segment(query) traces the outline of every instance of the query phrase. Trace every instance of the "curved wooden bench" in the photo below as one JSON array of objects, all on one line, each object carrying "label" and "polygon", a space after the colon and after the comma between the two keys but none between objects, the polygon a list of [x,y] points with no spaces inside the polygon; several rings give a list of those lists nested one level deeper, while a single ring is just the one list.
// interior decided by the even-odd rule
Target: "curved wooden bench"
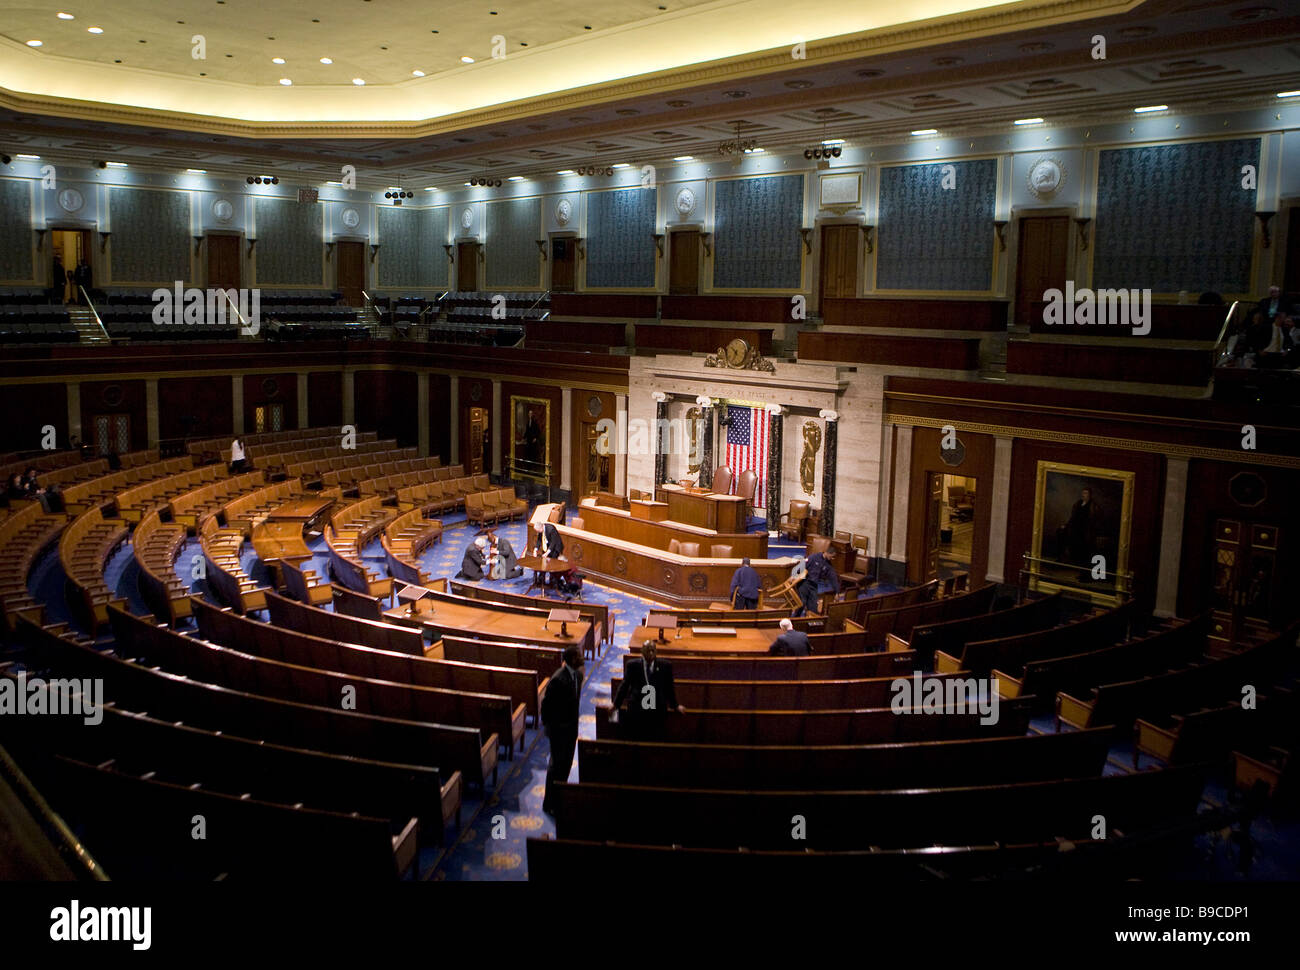
[{"label": "curved wooden bench", "polygon": [[206,563],[206,576],[209,586],[218,597],[240,613],[266,608],[266,589],[246,574],[240,561],[240,552],[245,538],[243,532],[237,529],[225,529],[217,527],[215,518],[208,518],[200,535],[201,546]]},{"label": "curved wooden bench", "polygon": [[146,515],[137,526],[132,537],[133,555],[139,570],[138,584],[142,597],[156,615],[166,618],[170,625],[191,614],[190,586],[177,577],[174,568],[175,561],[187,538],[186,528],[176,523],[162,523],[159,511],[155,509]]},{"label": "curved wooden bench", "polygon": [[97,636],[101,626],[108,622],[108,604],[113,595],[104,578],[106,560],[129,538],[130,530],[124,519],[103,519],[100,508],[94,507],[76,518],[63,532],[59,544],[59,559],[65,574],[65,588],[70,609],[87,627],[92,637]]}]

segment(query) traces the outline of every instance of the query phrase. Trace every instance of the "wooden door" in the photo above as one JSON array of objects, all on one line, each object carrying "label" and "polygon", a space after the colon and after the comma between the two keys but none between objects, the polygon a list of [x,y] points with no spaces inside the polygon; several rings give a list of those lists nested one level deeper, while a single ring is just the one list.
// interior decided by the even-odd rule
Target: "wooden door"
[{"label": "wooden door", "polygon": [[670,234],[670,252],[669,283],[670,295],[697,295],[699,291],[699,270],[700,230],[679,230]]},{"label": "wooden door", "polygon": [[1284,268],[1283,287],[1284,293],[1293,294],[1300,290],[1300,203],[1290,207],[1287,237],[1287,245]]},{"label": "wooden door", "polygon": [[344,301],[348,306],[359,307],[363,306],[363,293],[366,278],[365,265],[364,243],[357,241],[341,241],[336,244],[337,272],[336,288],[343,293]]},{"label": "wooden door", "polygon": [[576,240],[569,238],[554,238],[552,242],[551,291],[556,292],[574,292],[576,277]]},{"label": "wooden door", "polygon": [[603,434],[596,420],[580,420],[578,424],[579,432],[576,439],[580,444],[574,450],[572,476],[575,502],[586,496],[601,493],[612,493],[614,489],[614,456],[612,452],[615,441],[613,433],[607,437],[607,454],[602,454],[599,444]]},{"label": "wooden door", "polygon": [[1244,632],[1251,628],[1262,629],[1279,613],[1278,571],[1276,557],[1279,546],[1279,530],[1272,524],[1219,518],[1214,530],[1214,583],[1211,595],[1211,640],[1221,649],[1241,640]]},{"label": "wooden door", "polygon": [[941,531],[943,523],[942,513],[943,505],[943,475],[939,473],[928,473],[926,482],[925,545],[922,565],[923,573],[918,580],[923,583],[938,578]]},{"label": "wooden door", "polygon": [[1019,244],[1017,260],[1015,318],[1017,326],[1028,327],[1038,305],[1043,302],[1045,291],[1052,288],[1064,290],[1068,271],[1068,251],[1070,220],[1068,216],[1027,216],[1019,219]]},{"label": "wooden door", "polygon": [[241,285],[240,246],[240,237],[232,235],[208,235],[206,239],[207,253],[207,284],[209,288],[239,289]]},{"label": "wooden door", "polygon": [[854,225],[822,226],[821,239],[819,285],[819,301],[828,298],[854,298],[857,294],[858,240],[861,231]]},{"label": "wooden door", "polygon": [[478,243],[473,241],[465,241],[457,244],[457,290],[465,292],[478,291]]},{"label": "wooden door", "polygon": [[490,444],[489,411],[480,407],[470,407],[465,409],[465,437],[466,447],[462,449],[462,461],[467,475],[481,474],[490,470],[488,455]]}]

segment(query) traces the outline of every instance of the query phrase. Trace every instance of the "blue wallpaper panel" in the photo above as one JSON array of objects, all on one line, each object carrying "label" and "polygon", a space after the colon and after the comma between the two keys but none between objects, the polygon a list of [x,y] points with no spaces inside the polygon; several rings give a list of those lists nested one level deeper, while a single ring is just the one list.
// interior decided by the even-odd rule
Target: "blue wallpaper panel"
[{"label": "blue wallpaper panel", "polygon": [[322,223],[324,207],[320,204],[300,203],[296,201],[262,197],[255,201],[256,247],[255,251],[256,281],[259,286],[298,286],[319,287],[324,285]]},{"label": "blue wallpaper panel", "polygon": [[391,288],[413,288],[420,285],[418,280],[420,261],[418,230],[419,214],[418,210],[389,206],[378,206],[377,210],[378,224],[378,240],[381,245],[378,258],[378,285],[381,290]]},{"label": "blue wallpaper panel", "polygon": [[1095,286],[1105,288],[1126,287],[1170,293],[1176,291],[1238,293],[1249,291],[1256,191],[1241,188],[1243,165],[1259,166],[1260,140],[1252,138],[1201,143],[1149,146],[1101,151],[1099,161],[1093,278]]},{"label": "blue wallpaper panel", "polygon": [[[993,223],[996,193],[997,162],[992,159],[887,167],[881,169],[878,223],[877,289],[953,291],[986,291],[991,289],[995,239]],[[943,166],[951,164],[955,169],[955,187],[943,189]]]},{"label": "blue wallpaper panel", "polygon": [[448,208],[441,208],[420,210],[418,222],[417,250],[419,254],[419,287],[446,289],[449,283],[448,261],[444,247],[447,241],[448,219]]},{"label": "blue wallpaper panel", "polygon": [[190,193],[127,187],[109,187],[108,194],[111,235],[109,246],[111,257],[110,279],[113,284],[155,283],[171,283],[177,280],[189,282],[191,271]]},{"label": "blue wallpaper panel", "polygon": [[32,183],[26,180],[0,179],[0,280],[29,281],[33,280],[32,249]]},{"label": "blue wallpaper panel", "polygon": [[803,216],[804,175],[796,175],[720,180],[715,185],[714,271],[712,284],[717,288],[798,288],[802,281],[802,242],[799,233]]},{"label": "blue wallpaper panel", "polygon": [[653,287],[655,283],[656,248],[652,238],[656,224],[656,191],[652,188],[632,188],[609,191],[590,192],[587,196],[587,251],[586,286],[616,288]]},{"label": "blue wallpaper panel", "polygon": [[485,284],[487,288],[540,287],[540,255],[536,242],[540,232],[540,199],[533,198],[489,203],[486,205]]}]

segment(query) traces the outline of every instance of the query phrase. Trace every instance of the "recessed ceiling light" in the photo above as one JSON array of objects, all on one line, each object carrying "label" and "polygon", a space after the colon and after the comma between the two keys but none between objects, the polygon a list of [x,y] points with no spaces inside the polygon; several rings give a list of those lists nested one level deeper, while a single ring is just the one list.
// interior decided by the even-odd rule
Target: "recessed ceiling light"
[{"label": "recessed ceiling light", "polygon": [[272,63],[280,65],[285,64],[285,59],[281,57],[276,57],[272,58]]},{"label": "recessed ceiling light", "polygon": [[575,174],[574,170],[570,170],[566,169],[567,170],[560,170],[556,173],[562,176],[566,176]]},{"label": "recessed ceiling light", "polygon": [[16,157],[20,159],[31,160],[39,160],[41,156],[34,154],[17,153]]},{"label": "recessed ceiling light", "polygon": [[475,59],[472,57],[467,55],[461,57],[461,62],[467,64],[471,64],[475,62]]},{"label": "recessed ceiling light", "polygon": [[675,156],[672,160],[682,162],[694,160],[694,156],[688,155],[684,155],[680,156]]},{"label": "recessed ceiling light", "polygon": [[1278,98],[1287,98],[1300,97],[1300,90],[1293,91],[1288,91],[1280,92],[1275,96]]},{"label": "recessed ceiling light", "polygon": [[360,78],[353,78],[351,82],[355,85],[361,86],[366,83],[364,79]]},{"label": "recessed ceiling light", "polygon": [[617,163],[612,166],[612,168],[618,170],[625,169],[630,167],[629,163]]},{"label": "recessed ceiling light", "polygon": [[938,133],[938,129],[928,128],[926,129],[919,129],[911,131],[910,134],[914,136],[920,136],[936,134]]},{"label": "recessed ceiling light", "polygon": [[186,172],[190,174],[206,174],[206,170],[202,169],[192,168],[187,168]]},{"label": "recessed ceiling light", "polygon": [[523,181],[524,177],[516,175],[514,176],[509,176],[506,181],[514,182]]},{"label": "recessed ceiling light", "polygon": [[120,168],[124,168],[128,167],[128,163],[121,162],[117,161],[109,161],[105,163],[107,167]]},{"label": "recessed ceiling light", "polygon": [[329,65],[333,63],[332,59],[328,57],[323,57],[319,59],[321,64]]},{"label": "recessed ceiling light", "polygon": [[39,40],[30,40],[26,42],[27,46],[35,48],[42,46],[43,42]]},{"label": "recessed ceiling light", "polygon": [[425,72],[418,70],[413,70],[412,75],[416,77],[421,77],[425,76]]},{"label": "recessed ceiling light", "polygon": [[765,150],[759,147],[750,148],[744,149],[744,154],[752,154],[763,153]]},{"label": "recessed ceiling light", "polygon": [[1162,111],[1169,109],[1167,105],[1162,104],[1160,105],[1155,105],[1138,107],[1134,109],[1134,113],[1146,113]]},{"label": "recessed ceiling light", "polygon": [[436,187],[426,187],[425,186],[424,191],[430,192],[437,191]]},{"label": "recessed ceiling light", "polygon": [[74,15],[64,12],[59,12],[57,15],[58,18],[64,20],[71,20],[76,19]]},{"label": "recessed ceiling light", "polygon": [[88,32],[95,34],[103,34],[103,28],[96,26],[91,27],[87,28]]},{"label": "recessed ceiling light", "polygon": [[293,82],[288,78],[283,78],[279,79],[279,84],[286,86],[291,86]]},{"label": "recessed ceiling light", "polygon": [[823,139],[821,144],[825,146],[843,145],[846,141],[841,138],[835,138],[833,139]]},{"label": "recessed ceiling light", "polygon": [[1020,126],[1042,124],[1045,120],[1040,117],[1036,118],[1030,118],[1018,119],[1014,121],[1015,125]]},{"label": "recessed ceiling light", "polygon": [[472,187],[472,183],[469,181],[467,181],[463,183],[463,184],[468,187]]}]

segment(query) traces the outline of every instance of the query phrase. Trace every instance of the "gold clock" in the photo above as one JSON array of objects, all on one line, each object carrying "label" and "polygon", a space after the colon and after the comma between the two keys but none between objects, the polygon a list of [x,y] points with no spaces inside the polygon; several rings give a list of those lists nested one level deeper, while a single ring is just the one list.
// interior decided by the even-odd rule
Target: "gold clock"
[{"label": "gold clock", "polygon": [[750,347],[744,339],[737,338],[729,343],[724,351],[727,363],[730,367],[737,368],[742,367],[748,358]]}]

